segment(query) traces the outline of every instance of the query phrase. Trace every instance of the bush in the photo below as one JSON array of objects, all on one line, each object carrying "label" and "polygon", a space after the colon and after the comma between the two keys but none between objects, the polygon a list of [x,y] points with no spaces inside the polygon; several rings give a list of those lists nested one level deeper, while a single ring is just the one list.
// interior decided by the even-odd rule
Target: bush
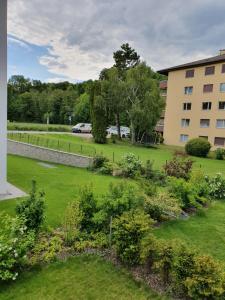
[{"label": "bush", "polygon": [[223,160],[225,156],[225,149],[221,148],[217,148],[219,149],[216,149],[215,154],[215,156],[217,160]]},{"label": "bush", "polygon": [[214,198],[215,199],[225,199],[225,180],[220,173],[219,173],[212,177],[207,176],[205,177],[208,187],[210,196]]},{"label": "bush", "polygon": [[119,161],[119,166],[120,166],[122,171],[122,175],[125,177],[129,177],[133,178],[141,172],[142,168],[142,163],[134,154],[130,153],[127,154],[126,153],[120,162]]},{"label": "bush", "polygon": [[162,184],[164,185],[166,181],[166,177],[165,173],[164,173],[159,170],[154,170],[153,167],[153,161],[147,160],[145,169],[144,170],[144,177],[147,179],[157,183]]},{"label": "bush", "polygon": [[113,167],[112,163],[108,162],[106,162],[102,167],[98,169],[98,173],[105,175],[112,175],[113,171]]},{"label": "bush", "polygon": [[108,158],[104,157],[106,156],[100,155],[98,155],[94,157],[93,162],[92,168],[95,170],[99,169],[103,167],[104,167],[105,163],[107,163],[109,161]]},{"label": "bush", "polygon": [[20,217],[12,218],[7,215],[1,214],[0,217],[0,280],[4,281],[11,280],[16,280],[18,276],[19,270],[26,262],[26,255],[29,249],[34,245],[35,235],[33,231],[27,231],[27,228],[23,219],[18,218]]},{"label": "bush", "polygon": [[69,203],[65,211],[63,226],[64,231],[65,241],[67,245],[72,245],[72,244],[78,237],[80,233],[80,229],[82,220],[83,219],[83,215],[80,209],[80,205],[78,201],[71,203]]},{"label": "bush", "polygon": [[141,189],[144,193],[145,194],[150,197],[155,196],[157,194],[157,190],[158,188],[156,184],[150,181],[144,179],[140,179],[142,180],[139,180],[139,184]]},{"label": "bush", "polygon": [[151,216],[154,220],[158,221],[158,222],[175,218],[179,217],[182,211],[180,207],[180,203],[178,199],[172,198],[166,193],[161,192],[157,195],[153,197],[146,197],[144,207],[145,205],[145,212]]},{"label": "bush", "polygon": [[185,285],[187,289],[188,296],[192,299],[210,299],[208,300],[215,299],[224,299],[224,292],[225,294],[224,285],[225,281],[224,280],[224,272],[223,272],[220,264],[214,261],[211,257],[207,256],[198,256],[200,257],[195,257],[193,266],[192,275],[185,280]]},{"label": "bush", "polygon": [[43,223],[45,218],[44,212],[45,210],[44,198],[44,194],[45,193],[41,192],[37,194],[36,187],[36,182],[32,180],[32,189],[29,197],[23,201],[18,203],[16,207],[16,212],[18,216],[23,218],[25,220],[25,224],[28,229],[28,230],[32,230],[39,231],[39,230]]},{"label": "bush", "polygon": [[186,143],[185,148],[187,154],[199,157],[206,157],[208,154],[211,148],[211,144],[205,139],[203,138],[194,138],[196,139],[192,139]]},{"label": "bush", "polygon": [[189,179],[192,168],[193,162],[192,160],[185,157],[186,156],[174,155],[173,159],[171,161],[167,162],[164,166],[165,174],[166,172],[167,176],[170,176],[178,178]]},{"label": "bush", "polygon": [[81,221],[81,230],[86,230],[84,231],[90,232],[93,230],[94,224],[92,219],[94,214],[97,210],[97,202],[94,196],[92,188],[87,186],[88,187],[86,187],[80,191],[80,198],[79,200],[80,210],[83,216],[82,220]]},{"label": "bush", "polygon": [[97,211],[93,217],[93,221],[97,227],[101,230],[109,230],[110,217],[114,217],[112,218],[118,217],[126,211],[137,208],[138,207],[143,206],[144,199],[137,188],[131,184],[123,183],[113,185],[112,183],[109,187],[109,190],[107,194],[99,199],[97,207]]},{"label": "bush", "polygon": [[128,212],[125,212],[122,216],[113,221],[113,227],[114,230],[113,235],[113,239],[117,255],[118,255],[123,262],[130,265],[134,265],[140,263],[141,259],[140,254],[141,256],[141,244],[144,237],[150,233],[152,229],[153,220],[146,214],[141,210],[132,210]]}]

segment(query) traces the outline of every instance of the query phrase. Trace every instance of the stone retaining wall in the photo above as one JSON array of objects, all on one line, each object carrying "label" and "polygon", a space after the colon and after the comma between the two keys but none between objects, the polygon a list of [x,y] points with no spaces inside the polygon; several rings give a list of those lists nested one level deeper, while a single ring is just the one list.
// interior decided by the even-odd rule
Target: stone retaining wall
[{"label": "stone retaining wall", "polygon": [[61,164],[75,167],[79,167],[84,168],[88,167],[92,164],[93,160],[93,158],[70,153],[51,149],[24,143],[11,140],[8,139],[8,153],[20,156],[36,159],[49,162]]}]

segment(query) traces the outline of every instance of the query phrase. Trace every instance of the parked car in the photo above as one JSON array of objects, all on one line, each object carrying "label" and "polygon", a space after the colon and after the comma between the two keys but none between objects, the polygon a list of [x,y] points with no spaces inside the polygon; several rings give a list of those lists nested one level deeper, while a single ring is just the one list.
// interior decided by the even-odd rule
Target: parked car
[{"label": "parked car", "polygon": [[72,128],[72,132],[75,133],[91,133],[92,129],[92,125],[89,123],[79,123],[73,127]]},{"label": "parked car", "polygon": [[[121,126],[120,128],[121,136],[122,138],[126,138],[130,137],[130,131],[129,127]],[[107,129],[107,133],[110,135],[118,135],[118,131],[116,126],[111,126]]]}]

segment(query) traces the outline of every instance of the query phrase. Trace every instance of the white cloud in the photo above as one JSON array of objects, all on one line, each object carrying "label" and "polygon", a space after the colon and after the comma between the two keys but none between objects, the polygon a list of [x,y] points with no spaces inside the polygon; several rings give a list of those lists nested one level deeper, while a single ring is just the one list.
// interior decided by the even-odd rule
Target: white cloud
[{"label": "white cloud", "polygon": [[21,47],[26,49],[30,51],[31,50],[30,46],[26,43],[20,40],[10,36],[9,38],[8,36],[8,43],[10,43],[18,45]]},{"label": "white cloud", "polygon": [[212,55],[225,46],[222,37],[225,32],[225,21],[224,16],[225,4],[223,0],[214,1],[208,0],[188,0],[188,6],[185,0],[70,0],[63,1],[59,0],[47,1],[43,0],[9,0],[9,33],[19,39],[35,45],[48,47],[48,54],[40,58],[39,62],[46,67],[56,77],[67,77],[72,81],[77,79],[84,80],[97,77],[102,68],[107,67],[113,64],[112,53],[119,48],[122,43],[129,41],[148,64],[157,69],[190,61]]}]

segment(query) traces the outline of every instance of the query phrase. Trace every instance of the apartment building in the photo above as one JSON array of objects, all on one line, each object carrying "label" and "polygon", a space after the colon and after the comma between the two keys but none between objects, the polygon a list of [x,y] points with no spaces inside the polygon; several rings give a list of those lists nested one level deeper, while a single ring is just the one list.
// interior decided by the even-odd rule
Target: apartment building
[{"label": "apartment building", "polygon": [[164,125],[164,140],[166,144],[173,145],[184,145],[189,139],[199,137],[205,138],[210,142],[214,149],[218,147],[225,147],[225,50],[221,50],[219,55],[209,58],[181,65],[158,71],[161,74],[168,76],[166,102],[166,107]]}]

